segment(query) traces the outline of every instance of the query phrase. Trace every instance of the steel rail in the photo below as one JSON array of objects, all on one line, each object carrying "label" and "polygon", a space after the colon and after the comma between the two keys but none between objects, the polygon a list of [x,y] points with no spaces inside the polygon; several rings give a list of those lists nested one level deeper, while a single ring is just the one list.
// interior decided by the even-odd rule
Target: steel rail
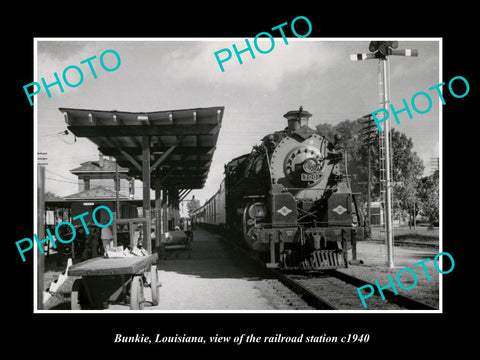
[{"label": "steel rail", "polygon": [[266,268],[271,273],[281,282],[291,290],[301,297],[307,304],[311,306],[317,310],[339,310],[336,306],[312,291],[300,283],[291,278],[287,275],[281,272],[276,269],[270,269]]},{"label": "steel rail", "polygon": [[[410,310],[437,310],[437,309],[429,305],[422,302],[400,294],[396,294],[392,291],[387,289],[382,290],[385,297],[385,299],[392,303],[396,304]],[[333,276],[338,279],[357,287],[368,285],[375,287],[375,285],[369,282],[348,274],[342,272],[337,270],[328,272]],[[375,293],[376,296],[380,296],[379,294]]]}]

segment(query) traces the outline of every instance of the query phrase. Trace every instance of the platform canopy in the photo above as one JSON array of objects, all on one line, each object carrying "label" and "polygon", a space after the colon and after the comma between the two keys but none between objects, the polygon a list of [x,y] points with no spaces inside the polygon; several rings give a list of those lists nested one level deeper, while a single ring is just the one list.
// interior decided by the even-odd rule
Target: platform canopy
[{"label": "platform canopy", "polygon": [[[107,156],[113,156],[121,167],[128,168],[128,174],[143,181],[145,171],[149,172],[151,180],[147,181],[148,185],[164,187],[173,183],[177,189],[198,189],[204,186],[210,167],[223,117],[224,107],[210,107],[150,112],[129,112],[63,108],[58,109],[64,116],[68,130],[78,137],[85,137],[97,145],[100,152]],[[148,158],[149,169],[145,169],[145,163]]]}]

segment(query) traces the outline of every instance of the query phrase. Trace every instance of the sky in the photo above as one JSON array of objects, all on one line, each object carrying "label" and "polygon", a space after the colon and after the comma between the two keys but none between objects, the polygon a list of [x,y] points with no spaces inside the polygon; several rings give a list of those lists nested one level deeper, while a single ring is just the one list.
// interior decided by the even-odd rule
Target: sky
[{"label": "sky", "polygon": [[[248,52],[242,54],[243,65],[234,56],[224,64],[225,72],[221,71],[214,55],[216,51],[237,45],[238,49],[245,48],[245,38],[220,38],[188,39],[162,38],[154,39],[52,39],[46,38],[36,39],[36,67],[33,82],[45,78],[46,84],[54,82],[54,72],[61,76],[65,68],[74,64],[82,69],[84,78],[79,86],[72,88],[65,85],[63,94],[57,86],[52,86],[50,99],[43,88],[35,98],[37,144],[35,151],[47,153],[46,178],[46,190],[64,196],[77,192],[76,178],[69,171],[84,162],[98,159],[98,151],[95,145],[86,138],[74,139],[72,135],[59,135],[67,129],[63,116],[58,109],[62,107],[83,109],[145,112],[216,106],[225,106],[222,125],[210,170],[204,189],[191,191],[189,198],[194,194],[202,203],[217,191],[223,176],[224,164],[235,157],[247,153],[268,133],[283,129],[286,125],[285,113],[301,106],[312,114],[309,125],[313,128],[320,123],[336,124],[347,119],[354,120],[379,108],[378,75],[378,60],[350,61],[350,54],[368,52],[369,39],[288,38],[287,45],[280,36],[271,52],[262,55],[254,49],[256,58],[252,59]],[[414,149],[425,163],[425,175],[429,174],[431,157],[439,157],[439,140],[441,103],[436,92],[427,89],[445,80],[440,78],[441,54],[441,42],[438,38],[416,39],[398,39],[400,48],[418,49],[419,57],[390,56],[391,82],[391,103],[398,109],[402,108],[402,98],[409,103],[413,95],[420,91],[430,93],[433,103],[432,109],[424,114],[413,113],[413,119],[409,119],[406,112],[399,114],[400,125],[391,120],[390,125],[413,139]],[[99,63],[100,54],[109,49],[116,51],[122,62],[116,71],[106,72]],[[106,67],[114,67],[117,59],[108,52],[104,58]],[[92,63],[98,78],[93,77],[88,65],[80,62],[96,55]],[[75,70],[67,72],[70,83],[80,82]],[[424,97],[418,97],[417,108],[424,109],[428,106]],[[270,46],[269,39],[258,44],[263,50]],[[142,184],[137,181],[138,193]]]}]

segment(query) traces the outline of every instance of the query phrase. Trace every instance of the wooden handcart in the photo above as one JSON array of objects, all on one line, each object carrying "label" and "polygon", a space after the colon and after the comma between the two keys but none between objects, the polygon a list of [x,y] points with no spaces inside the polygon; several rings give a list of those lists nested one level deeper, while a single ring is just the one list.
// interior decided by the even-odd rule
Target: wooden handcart
[{"label": "wooden handcart", "polygon": [[[82,278],[74,281],[71,296],[71,306],[72,310],[88,309],[98,309],[105,308],[106,304],[122,302],[129,304],[131,310],[142,310],[146,301],[144,295],[144,287],[148,285],[151,289],[152,305],[158,305],[159,301],[159,283],[156,263],[158,259],[158,254],[145,256],[136,256],[117,258],[105,258],[97,257],[71,266],[68,271],[68,276],[78,276]],[[149,279],[144,274],[149,271],[150,272]]]},{"label": "wooden handcart", "polygon": [[191,259],[193,235],[193,231],[187,231],[175,230],[166,232],[161,242],[160,248],[160,252],[162,259],[166,259],[166,251],[174,251],[177,256],[177,251],[184,251],[187,253],[188,259]]}]

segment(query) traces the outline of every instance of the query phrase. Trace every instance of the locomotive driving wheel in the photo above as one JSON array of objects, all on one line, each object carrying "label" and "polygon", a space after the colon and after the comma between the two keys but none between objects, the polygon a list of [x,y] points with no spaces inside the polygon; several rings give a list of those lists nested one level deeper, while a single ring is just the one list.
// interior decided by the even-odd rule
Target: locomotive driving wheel
[{"label": "locomotive driving wheel", "polygon": [[266,214],[267,210],[263,202],[257,201],[251,201],[246,204],[243,212],[243,216],[242,220],[243,226],[243,233],[245,241],[249,244],[252,245],[258,240],[256,231],[257,224],[265,219]]},{"label": "locomotive driving wheel", "polygon": [[253,234],[255,226],[255,220],[251,215],[249,211],[249,209],[252,205],[252,203],[247,203],[244,209],[243,214],[242,222],[243,228],[243,232],[244,240],[249,244],[251,244],[254,239],[254,234]]}]

